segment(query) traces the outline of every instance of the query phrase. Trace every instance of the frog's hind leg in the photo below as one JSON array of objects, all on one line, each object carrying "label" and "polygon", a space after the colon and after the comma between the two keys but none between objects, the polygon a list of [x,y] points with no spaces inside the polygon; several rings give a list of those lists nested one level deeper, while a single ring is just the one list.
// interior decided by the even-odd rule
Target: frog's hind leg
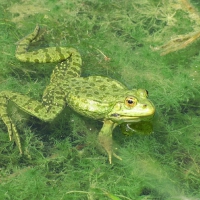
[{"label": "frog's hind leg", "polygon": [[40,27],[37,25],[33,32],[23,38],[19,41],[17,43],[16,53],[16,57],[20,60],[25,62],[28,61],[23,55],[26,54],[27,50],[29,46],[32,42],[36,41],[39,34]]},{"label": "frog's hind leg", "polygon": [[7,109],[8,103],[7,104],[7,100],[4,96],[0,97],[0,103],[1,101],[0,108],[0,116],[3,121],[7,127],[9,135],[10,140],[10,142],[13,138],[15,142],[18,147],[18,148],[20,152],[21,155],[22,153],[22,149],[19,135],[16,128],[15,124],[14,124],[9,116]]},{"label": "frog's hind leg", "polygon": [[8,131],[10,139],[10,141],[13,137],[20,151],[21,154],[22,152],[20,138],[15,125],[12,121],[7,111],[9,104],[9,102],[11,102],[17,107],[21,110],[28,114],[29,114],[43,121],[44,121],[48,122],[53,120],[63,109],[65,105],[65,101],[63,96],[62,96],[58,93],[54,92],[54,101],[53,99],[50,106],[46,106],[42,103],[32,99],[29,97],[21,94],[8,91],[4,91],[0,93],[0,116],[4,123],[6,124]]},{"label": "frog's hind leg", "polygon": [[81,65],[81,58],[80,54],[74,48],[58,47],[49,47],[33,51],[30,52],[29,53],[28,48],[32,42],[36,41],[40,34],[40,30],[39,26],[36,26],[35,30],[30,34],[26,36],[17,43],[18,45],[16,49],[16,58],[21,61],[24,62],[44,63],[55,62],[61,62],[71,58],[73,60],[72,58],[77,58],[80,60],[79,62]]},{"label": "frog's hind leg", "polygon": [[65,61],[58,64],[53,71],[50,78],[50,83],[46,88],[43,93],[42,102],[44,106],[48,109],[52,106],[52,103],[55,99],[55,94],[63,93],[62,96],[65,96],[65,93],[71,89],[70,84],[64,80],[69,80],[70,78],[79,77],[81,72],[81,65],[82,63],[80,55],[78,52],[74,52],[74,53],[70,58]]},{"label": "frog's hind leg", "polygon": [[18,108],[24,112],[41,120],[47,122],[52,121],[63,109],[65,105],[66,104],[65,99],[59,92],[54,92],[54,98],[51,103],[51,106],[47,108],[44,104],[25,95],[9,91],[4,91],[0,93],[0,99],[5,98],[5,104],[7,104],[2,107],[8,107],[8,103],[9,101],[15,104]]}]

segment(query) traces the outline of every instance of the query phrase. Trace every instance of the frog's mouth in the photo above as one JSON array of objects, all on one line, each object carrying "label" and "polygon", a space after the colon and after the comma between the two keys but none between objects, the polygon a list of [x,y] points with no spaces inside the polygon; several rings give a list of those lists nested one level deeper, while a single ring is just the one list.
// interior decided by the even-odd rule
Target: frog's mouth
[{"label": "frog's mouth", "polygon": [[141,116],[129,116],[121,115],[117,113],[114,113],[110,115],[111,120],[112,120],[118,123],[129,122],[134,122],[145,121],[151,119],[154,115],[154,113],[152,114]]}]

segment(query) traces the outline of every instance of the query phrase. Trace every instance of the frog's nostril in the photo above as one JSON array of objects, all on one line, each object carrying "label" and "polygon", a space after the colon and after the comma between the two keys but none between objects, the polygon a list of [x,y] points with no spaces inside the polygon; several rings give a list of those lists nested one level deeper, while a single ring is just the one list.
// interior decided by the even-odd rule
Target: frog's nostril
[{"label": "frog's nostril", "polygon": [[147,104],[143,104],[143,108],[146,108],[147,106]]}]

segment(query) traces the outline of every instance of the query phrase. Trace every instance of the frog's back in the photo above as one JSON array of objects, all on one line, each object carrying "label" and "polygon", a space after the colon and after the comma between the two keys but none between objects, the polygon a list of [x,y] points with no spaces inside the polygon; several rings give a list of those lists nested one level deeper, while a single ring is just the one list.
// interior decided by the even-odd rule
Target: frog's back
[{"label": "frog's back", "polygon": [[116,98],[116,95],[120,93],[120,91],[125,90],[127,90],[125,86],[119,82],[110,78],[101,76],[90,76],[88,77],[82,77],[70,78],[70,79],[63,82],[63,86],[62,87],[70,91],[66,92],[69,94],[76,95],[78,99],[79,98],[93,99],[100,102],[107,102],[109,97],[109,101]]}]

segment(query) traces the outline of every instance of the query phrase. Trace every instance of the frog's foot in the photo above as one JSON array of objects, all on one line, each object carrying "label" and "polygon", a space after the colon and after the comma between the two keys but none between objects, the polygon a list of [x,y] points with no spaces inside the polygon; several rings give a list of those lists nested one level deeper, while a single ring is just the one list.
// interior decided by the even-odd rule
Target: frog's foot
[{"label": "frog's foot", "polygon": [[12,120],[9,115],[7,111],[7,102],[6,98],[2,95],[2,97],[0,97],[0,103],[1,101],[0,110],[0,117],[3,121],[7,127],[10,141],[14,140],[16,144],[17,145],[21,155],[22,153],[22,149],[21,145],[20,138],[15,125],[12,121]]},{"label": "frog's foot", "polygon": [[14,124],[11,122],[7,123],[6,124],[6,125],[8,129],[9,137],[10,141],[14,140],[20,152],[21,155],[22,153],[22,149],[21,144],[20,137],[17,131],[15,124]]},{"label": "frog's foot", "polygon": [[112,155],[116,158],[120,160],[122,160],[122,158],[114,153],[115,152],[107,152],[108,154],[109,159],[109,163],[112,164]]},{"label": "frog's foot", "polygon": [[108,155],[110,165],[111,163],[112,165],[112,156],[116,157],[117,159],[122,160],[122,159],[113,152],[112,143],[113,143],[112,138],[112,132],[114,128],[118,125],[113,122],[109,120],[105,120],[103,123],[103,126],[99,134],[98,138],[100,143],[106,151]]},{"label": "frog's foot", "polygon": [[14,124],[12,124],[12,132],[9,131],[9,137],[11,142],[12,138],[13,138],[20,152],[21,155],[22,153],[22,148],[21,144],[20,137]]},{"label": "frog's foot", "polygon": [[112,156],[116,157],[117,159],[122,160],[122,158],[117,155],[113,152],[112,145],[112,137],[105,136],[99,135],[99,138],[98,138],[101,145],[106,151],[108,155],[109,163],[112,164]]}]

